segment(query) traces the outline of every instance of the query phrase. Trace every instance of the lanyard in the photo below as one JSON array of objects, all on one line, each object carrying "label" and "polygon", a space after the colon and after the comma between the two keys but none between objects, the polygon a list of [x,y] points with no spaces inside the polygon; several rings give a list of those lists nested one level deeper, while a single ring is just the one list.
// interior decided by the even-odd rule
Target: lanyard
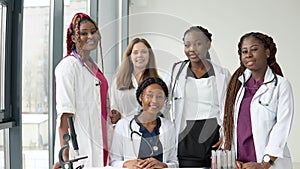
[{"label": "lanyard", "polygon": [[77,50],[72,50],[72,54],[73,53],[75,58],[80,62],[82,66],[86,66],[85,65],[78,55],[76,51]]},{"label": "lanyard", "polygon": [[[72,50],[72,54],[73,53],[75,58],[79,61],[82,66],[86,67],[89,72],[96,77],[97,77],[93,71],[82,61],[75,50]],[[91,65],[95,65],[94,60],[93,62],[92,58],[89,57],[89,61],[93,64]]]},{"label": "lanyard", "polygon": [[[92,71],[94,70],[92,70],[81,60],[76,51],[77,50],[72,50],[72,54],[73,53],[75,58],[79,61],[82,66],[86,67],[86,68],[98,81],[99,82],[95,85],[97,86],[101,84],[100,80],[98,78],[94,72]],[[93,64],[91,65],[96,65],[91,57],[89,57],[89,61]]]}]

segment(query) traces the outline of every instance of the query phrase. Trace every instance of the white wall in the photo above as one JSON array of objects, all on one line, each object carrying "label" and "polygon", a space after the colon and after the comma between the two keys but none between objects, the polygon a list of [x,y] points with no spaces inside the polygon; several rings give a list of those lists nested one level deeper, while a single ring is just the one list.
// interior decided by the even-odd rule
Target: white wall
[{"label": "white wall", "polygon": [[237,52],[237,44],[241,36],[247,32],[254,31],[259,31],[271,35],[274,39],[278,49],[277,58],[285,76],[289,79],[293,87],[295,102],[295,112],[293,125],[288,144],[291,150],[293,162],[300,164],[300,150],[296,142],[300,140],[300,136],[296,130],[300,127],[300,116],[296,113],[299,109],[300,89],[296,87],[300,86],[300,81],[297,75],[298,71],[297,68],[300,58],[298,51],[300,35],[300,24],[299,20],[300,14],[300,0],[264,0],[266,1],[256,0],[249,1],[233,0],[219,1],[211,0],[131,0],[130,13],[131,13],[129,26],[130,36],[141,36],[147,38],[154,49],[158,61],[158,65],[163,73],[166,68],[170,67],[171,63],[175,60],[186,58],[183,52],[182,38],[184,31],[191,25],[201,25],[209,29],[213,34],[213,50],[217,55],[217,61],[223,66],[228,68],[232,73],[238,67],[239,63]]}]

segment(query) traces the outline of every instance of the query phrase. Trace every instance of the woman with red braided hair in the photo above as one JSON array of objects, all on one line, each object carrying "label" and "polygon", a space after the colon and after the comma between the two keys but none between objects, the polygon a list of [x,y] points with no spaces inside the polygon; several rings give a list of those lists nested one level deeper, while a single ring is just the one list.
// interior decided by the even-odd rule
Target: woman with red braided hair
[{"label": "woman with red braided hair", "polygon": [[[72,117],[74,122],[74,126],[77,136],[77,140],[79,149],[79,153],[74,151],[75,146],[64,151],[62,155],[65,162],[81,156],[88,156],[88,159],[83,159],[75,163],[77,165],[83,165],[87,167],[102,167],[108,165],[108,149],[107,128],[108,130],[107,120],[109,108],[108,89],[108,83],[103,74],[103,63],[101,71],[91,57],[90,55],[93,50],[96,50],[99,44],[100,50],[100,55],[102,59],[101,38],[98,27],[95,21],[86,14],[82,13],[76,13],[73,18],[67,31],[67,54],[57,66],[55,70],[56,84],[56,105],[57,113],[56,140],[55,144],[56,148],[56,153],[55,157],[58,157],[58,152],[62,146],[68,145],[63,136],[68,133],[69,124],[68,123],[68,118]],[[53,168],[58,168],[59,166],[58,161]]]},{"label": "woman with red braided hair", "polygon": [[280,68],[276,61],[275,55],[277,51],[276,45],[270,36],[257,32],[251,32],[242,36],[238,45],[238,53],[240,57],[241,65],[234,73],[228,85],[226,97],[223,122],[225,139],[225,149],[233,149],[236,153],[236,167],[239,169],[265,169],[269,168],[276,169],[292,169],[292,164],[290,154],[287,145],[288,136],[291,128],[294,110],[293,104],[293,96],[291,86],[287,79],[284,78]]}]

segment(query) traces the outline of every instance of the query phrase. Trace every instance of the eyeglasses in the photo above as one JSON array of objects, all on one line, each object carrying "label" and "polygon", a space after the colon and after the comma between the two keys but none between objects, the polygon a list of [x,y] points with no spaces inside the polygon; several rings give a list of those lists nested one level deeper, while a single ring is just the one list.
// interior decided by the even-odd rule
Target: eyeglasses
[{"label": "eyeglasses", "polygon": [[158,101],[164,101],[165,100],[165,96],[163,95],[156,95],[150,94],[146,94],[144,95],[146,99],[151,100],[154,98]]}]

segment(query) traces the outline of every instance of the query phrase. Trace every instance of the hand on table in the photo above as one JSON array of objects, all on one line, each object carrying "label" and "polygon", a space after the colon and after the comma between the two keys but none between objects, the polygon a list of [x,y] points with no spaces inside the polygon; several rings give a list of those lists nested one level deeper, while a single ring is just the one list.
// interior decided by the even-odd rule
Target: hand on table
[{"label": "hand on table", "polygon": [[130,169],[146,169],[163,168],[168,168],[168,166],[166,164],[159,161],[154,158],[149,158],[142,160],[143,159],[130,160],[126,161],[123,165],[123,167],[126,167]]}]

